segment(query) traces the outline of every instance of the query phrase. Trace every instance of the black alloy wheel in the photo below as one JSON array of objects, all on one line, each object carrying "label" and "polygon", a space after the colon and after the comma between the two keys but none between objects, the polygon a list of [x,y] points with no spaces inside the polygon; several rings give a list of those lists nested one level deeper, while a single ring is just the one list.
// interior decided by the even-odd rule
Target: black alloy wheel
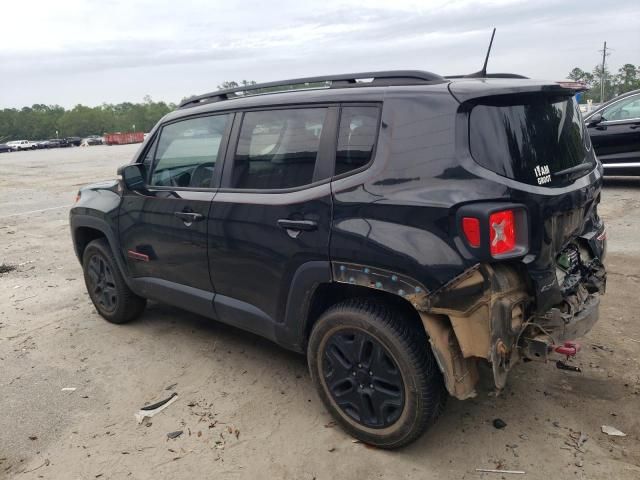
[{"label": "black alloy wheel", "polygon": [[90,256],[88,268],[88,283],[89,293],[95,303],[99,304],[102,310],[108,313],[114,312],[117,308],[118,296],[113,274],[110,267],[103,256],[99,253]]},{"label": "black alloy wheel", "polygon": [[428,339],[420,318],[411,305],[398,305],[381,299],[367,298],[351,298],[331,306],[315,321],[308,342],[307,359],[312,380],[324,405],[344,430],[365,443],[388,449],[399,448],[416,440],[435,420],[443,409],[447,396],[442,376],[430,347]]},{"label": "black alloy wheel", "polygon": [[350,417],[357,422],[371,428],[385,428],[396,422],[403,411],[405,398],[404,393],[404,384],[400,370],[388,350],[375,338],[362,330],[346,329],[334,333],[326,343],[323,358],[323,373],[325,381],[336,404]]},{"label": "black alloy wheel", "polygon": [[146,305],[146,299],[137,295],[130,289],[122,275],[109,244],[105,238],[99,238],[90,242],[83,251],[82,260],[86,288],[93,303],[98,313],[109,322],[120,324],[130,321],[137,317],[143,312]]}]

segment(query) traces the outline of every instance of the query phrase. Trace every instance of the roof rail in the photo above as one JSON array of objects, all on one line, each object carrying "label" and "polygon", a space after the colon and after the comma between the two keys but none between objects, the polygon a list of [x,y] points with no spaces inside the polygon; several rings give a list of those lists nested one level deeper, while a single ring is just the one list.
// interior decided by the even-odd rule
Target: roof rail
[{"label": "roof rail", "polygon": [[399,70],[397,71],[388,71],[366,72],[315,77],[308,77],[263,83],[220,90],[189,98],[181,103],[178,108],[192,107],[201,104],[214,102],[241,97],[249,92],[266,93],[272,93],[295,90],[291,88],[284,88],[278,89],[278,87],[292,87],[297,85],[320,84],[324,85],[314,85],[309,88],[342,88],[368,86],[413,85],[442,83],[447,81],[444,78],[436,74],[424,71],[412,70]]},{"label": "roof rail", "polygon": [[488,73],[481,77],[475,77],[471,75],[448,75],[443,78],[448,79],[472,78],[501,78],[522,79],[526,79],[530,78],[519,74],[509,73]]}]

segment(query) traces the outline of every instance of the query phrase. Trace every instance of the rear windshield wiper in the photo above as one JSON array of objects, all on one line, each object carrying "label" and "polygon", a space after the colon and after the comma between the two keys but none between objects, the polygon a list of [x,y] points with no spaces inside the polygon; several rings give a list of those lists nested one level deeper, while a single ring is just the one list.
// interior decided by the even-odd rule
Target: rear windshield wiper
[{"label": "rear windshield wiper", "polygon": [[593,167],[593,165],[586,163],[582,163],[575,166],[564,169],[554,173],[552,173],[552,176],[556,177],[560,176],[564,176],[579,172],[591,170]]}]

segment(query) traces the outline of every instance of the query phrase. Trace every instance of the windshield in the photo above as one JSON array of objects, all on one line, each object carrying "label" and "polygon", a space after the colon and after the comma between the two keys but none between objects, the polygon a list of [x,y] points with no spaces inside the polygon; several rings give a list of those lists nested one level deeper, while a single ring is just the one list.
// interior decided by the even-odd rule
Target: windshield
[{"label": "windshield", "polygon": [[476,162],[502,176],[529,184],[549,187],[566,185],[580,176],[586,175],[591,169],[578,168],[569,173],[557,174],[565,170],[583,164],[595,167],[595,161],[577,104],[571,97],[552,97],[540,94],[525,95],[506,95],[482,99],[471,109],[469,129],[470,147],[471,153]]}]

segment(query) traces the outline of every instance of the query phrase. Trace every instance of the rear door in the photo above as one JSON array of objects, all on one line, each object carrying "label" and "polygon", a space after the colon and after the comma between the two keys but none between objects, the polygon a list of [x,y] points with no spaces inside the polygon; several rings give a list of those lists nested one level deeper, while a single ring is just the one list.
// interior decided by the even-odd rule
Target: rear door
[{"label": "rear door", "polygon": [[614,174],[616,169],[623,168],[630,163],[636,163],[635,167],[640,167],[640,93],[625,98],[613,103],[599,112],[603,116],[603,121],[595,125],[588,126],[588,130],[595,150],[598,157],[602,162],[607,170]]},{"label": "rear door", "polygon": [[300,266],[311,261],[328,261],[328,253],[331,213],[331,192],[329,180],[335,149],[337,108],[330,106],[306,106],[247,111],[237,114],[225,163],[221,188],[212,202],[209,224],[209,262],[212,281],[216,287],[215,308],[219,319],[273,339],[274,322],[282,322],[293,277]]},{"label": "rear door", "polygon": [[125,192],[120,210],[119,227],[121,244],[133,277],[145,277],[170,288],[190,287],[208,292],[214,292],[208,272],[207,251],[207,229],[210,206],[215,194],[214,181],[219,159],[224,153],[233,117],[232,113],[183,119],[164,125],[157,134],[144,155],[144,162],[149,170],[145,192]]}]

